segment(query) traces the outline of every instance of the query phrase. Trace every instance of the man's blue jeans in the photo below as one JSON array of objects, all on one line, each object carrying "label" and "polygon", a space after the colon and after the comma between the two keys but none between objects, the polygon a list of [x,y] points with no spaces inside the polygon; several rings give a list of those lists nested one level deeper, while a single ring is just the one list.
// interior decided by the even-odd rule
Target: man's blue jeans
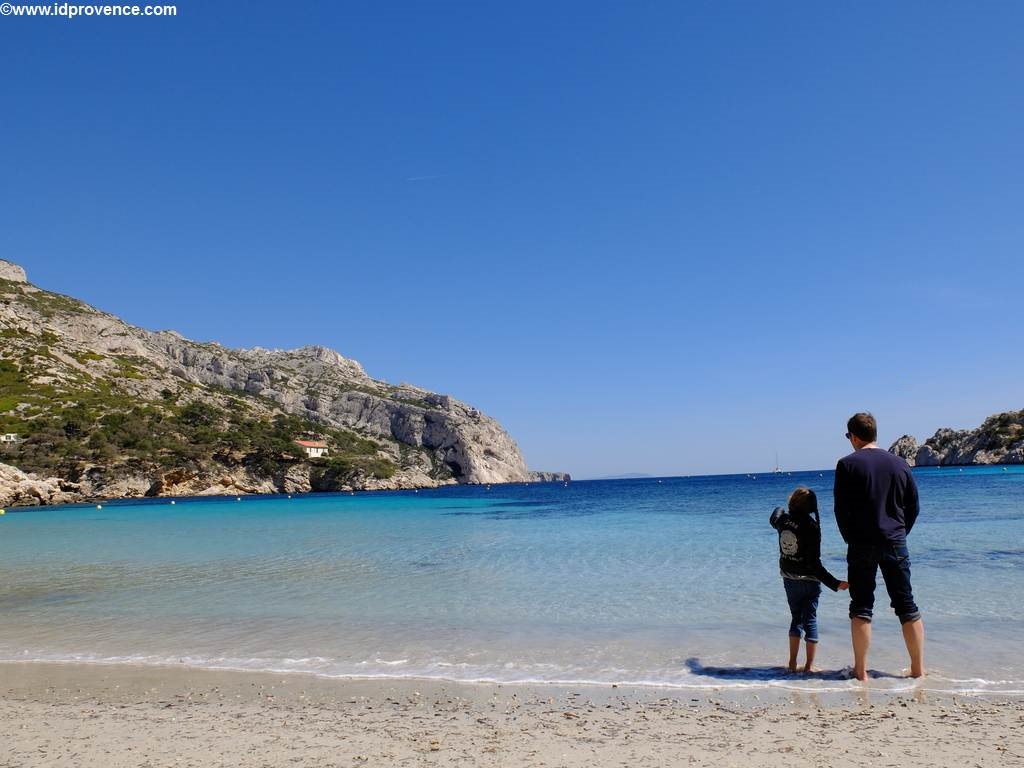
[{"label": "man's blue jeans", "polygon": [[803,629],[805,641],[810,642],[818,642],[817,608],[822,587],[818,581],[798,579],[783,578],[784,585],[792,618],[789,632],[789,636],[799,638]]},{"label": "man's blue jeans", "polygon": [[893,609],[903,624],[921,619],[921,614],[914,600],[910,579],[910,561],[909,552],[906,545],[850,543],[847,556],[850,599],[850,618],[860,618],[868,621],[872,620],[877,571],[881,571]]}]

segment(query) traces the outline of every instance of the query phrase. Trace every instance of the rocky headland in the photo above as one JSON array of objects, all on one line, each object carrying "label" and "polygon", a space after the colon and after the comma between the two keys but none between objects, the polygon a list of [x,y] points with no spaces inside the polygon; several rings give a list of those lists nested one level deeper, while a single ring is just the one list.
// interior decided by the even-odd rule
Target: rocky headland
[{"label": "rocky headland", "polygon": [[[315,344],[291,350],[231,349],[214,342],[194,342],[173,331],[150,332],[71,298],[32,286],[22,268],[0,259],[0,434],[6,435],[0,449],[0,505],[61,503],[90,499],[124,497],[419,488],[459,483],[480,484],[568,479],[559,473],[530,473],[515,442],[497,421],[464,402],[408,384],[393,385],[370,377],[358,362]],[[327,442],[328,455],[310,459],[295,439]]]},{"label": "rocky headland", "polygon": [[942,428],[920,445],[913,436],[903,435],[888,450],[902,457],[912,466],[948,466],[1010,464],[1024,464],[1024,410],[996,414],[989,417],[978,428],[971,430],[957,430]]},{"label": "rocky headland", "polygon": [[569,482],[571,479],[570,473],[558,472],[530,471],[529,476],[530,482]]}]

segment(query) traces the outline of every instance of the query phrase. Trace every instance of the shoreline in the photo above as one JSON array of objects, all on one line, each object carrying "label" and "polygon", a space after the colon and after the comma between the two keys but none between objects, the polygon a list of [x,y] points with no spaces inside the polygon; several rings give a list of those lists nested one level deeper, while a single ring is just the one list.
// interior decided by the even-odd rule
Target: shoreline
[{"label": "shoreline", "polygon": [[954,682],[938,674],[918,679],[870,669],[868,683],[859,683],[852,678],[849,666],[843,670],[816,670],[808,675],[796,673],[788,676],[778,667],[779,676],[767,676],[768,668],[750,668],[753,675],[737,685],[735,677],[723,678],[734,682],[702,682],[686,683],[652,680],[536,679],[461,678],[434,674],[335,673],[299,668],[253,667],[220,663],[205,664],[166,659],[150,660],[126,657],[100,658],[51,658],[0,658],[0,685],[6,677],[18,678],[17,668],[33,669],[25,674],[31,677],[51,668],[55,677],[61,669],[73,676],[84,676],[95,682],[96,676],[125,677],[130,680],[139,677],[179,680],[196,676],[225,675],[228,679],[238,677],[273,679],[281,684],[303,684],[307,687],[353,685],[409,687],[414,686],[465,688],[472,691],[482,688],[503,688],[527,691],[546,696],[559,694],[565,691],[586,691],[590,697],[601,699],[628,694],[636,698],[679,698],[728,700],[739,705],[783,703],[794,698],[811,697],[828,706],[911,697],[933,700],[1024,701],[1024,690],[977,687],[981,684],[995,685],[1007,681],[955,680],[976,685],[968,688],[944,687],[944,683]]},{"label": "shoreline", "polygon": [[[55,502],[41,501],[31,504],[0,504],[0,510],[8,512],[78,508],[90,508],[100,505],[129,506],[134,504],[149,505],[165,505],[177,502],[229,501],[243,499],[302,499],[306,498],[409,493],[457,488],[482,488],[536,485],[555,485],[587,481],[532,480],[494,483],[460,483],[453,481],[440,481],[432,485],[412,484],[391,488],[352,488],[335,490],[285,491],[266,492],[237,489],[231,493],[193,494],[168,494],[127,496],[83,496],[80,500]],[[62,480],[59,478],[45,478],[45,480]]]},{"label": "shoreline", "polygon": [[866,689],[857,695],[836,697],[790,692],[778,697],[738,696],[728,691],[697,692],[634,687],[517,685],[426,680],[334,679],[267,673],[101,664],[2,662],[0,666],[0,714],[7,727],[6,766],[78,765],[82,766],[195,765],[355,765],[370,764],[567,765],[669,765],[684,760],[697,765],[750,764],[785,766],[867,759],[875,765],[925,766],[1002,765],[1024,757],[1024,700],[996,696],[970,697],[919,692],[909,695]]},{"label": "shoreline", "polygon": [[[759,477],[791,476],[795,474],[820,474],[832,472],[833,468],[807,470],[786,470],[782,472],[728,473],[697,475],[654,476],[639,478],[588,478],[563,480],[537,480],[482,483],[460,483],[452,481],[441,481],[431,485],[410,484],[392,488],[355,488],[326,491],[284,491],[266,492],[238,489],[229,493],[178,495],[170,493],[151,496],[84,496],[80,500],[51,503],[47,501],[31,504],[0,504],[0,514],[45,509],[87,508],[109,504],[119,506],[137,504],[152,505],[222,500],[226,502],[235,499],[298,499],[320,497],[417,492],[457,488],[484,488],[512,486],[621,482],[685,480],[704,478]],[[1024,468],[1024,462],[996,462],[990,463],[926,465],[912,466],[912,470],[931,470],[977,468]],[[58,478],[44,478],[43,481],[58,480],[68,482]]]}]

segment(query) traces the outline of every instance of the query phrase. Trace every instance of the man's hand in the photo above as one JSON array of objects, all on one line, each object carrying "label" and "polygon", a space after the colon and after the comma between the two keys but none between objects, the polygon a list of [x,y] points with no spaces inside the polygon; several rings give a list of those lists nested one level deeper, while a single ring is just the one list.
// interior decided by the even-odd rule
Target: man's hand
[{"label": "man's hand", "polygon": [[845,581],[840,581],[838,586],[838,590],[843,591],[843,590],[847,590],[849,587],[849,583]]}]

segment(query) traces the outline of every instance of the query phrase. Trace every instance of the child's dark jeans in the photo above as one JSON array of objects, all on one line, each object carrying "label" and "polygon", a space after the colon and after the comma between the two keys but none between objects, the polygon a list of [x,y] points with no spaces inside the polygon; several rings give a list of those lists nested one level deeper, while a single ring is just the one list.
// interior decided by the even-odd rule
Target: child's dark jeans
[{"label": "child's dark jeans", "polygon": [[783,578],[784,585],[792,617],[789,636],[800,638],[803,631],[804,639],[808,642],[818,642],[817,608],[821,591],[821,585],[817,580]]}]

